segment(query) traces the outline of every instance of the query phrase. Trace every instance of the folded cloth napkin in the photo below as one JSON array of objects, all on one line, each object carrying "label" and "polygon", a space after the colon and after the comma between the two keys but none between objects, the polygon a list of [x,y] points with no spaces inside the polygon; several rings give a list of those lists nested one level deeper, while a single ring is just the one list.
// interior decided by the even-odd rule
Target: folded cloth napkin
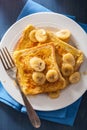
[{"label": "folded cloth napkin", "polygon": [[[51,121],[58,123],[69,125],[71,125],[72,126],[74,122],[75,118],[79,108],[80,103],[82,98],[79,99],[74,103],[62,109],[53,111],[37,111],[37,112],[40,117],[40,118]],[[30,14],[40,12],[47,12],[51,11],[37,3],[32,1],[33,0],[28,0],[24,7],[19,15],[17,20],[18,20],[23,17]],[[13,99],[6,91],[3,87],[1,83],[0,84],[0,101],[8,105],[17,110],[21,112],[26,113],[26,108]],[[81,23],[79,23],[85,30],[86,32],[87,30],[87,25],[85,25]],[[75,16],[71,16],[67,15],[69,17],[73,19],[74,20],[75,20]]]}]

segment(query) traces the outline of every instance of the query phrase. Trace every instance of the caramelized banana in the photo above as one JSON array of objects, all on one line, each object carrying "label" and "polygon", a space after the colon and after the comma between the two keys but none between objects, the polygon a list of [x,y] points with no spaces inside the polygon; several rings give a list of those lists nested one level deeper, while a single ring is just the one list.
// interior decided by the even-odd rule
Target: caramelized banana
[{"label": "caramelized banana", "polygon": [[38,29],[35,34],[35,38],[36,38],[38,42],[45,42],[47,39],[47,34],[45,30],[43,29]]},{"label": "caramelized banana", "polygon": [[50,82],[54,82],[58,80],[59,76],[57,71],[55,70],[48,70],[47,74],[46,75],[46,79]]},{"label": "caramelized banana", "polygon": [[65,76],[69,76],[73,73],[74,69],[73,66],[67,63],[62,65],[62,70],[61,70],[63,75]]},{"label": "caramelized banana", "polygon": [[70,83],[75,84],[73,83],[78,83],[80,80],[81,76],[79,72],[76,72],[72,74],[69,78]]},{"label": "caramelized banana", "polygon": [[72,65],[73,66],[75,66],[75,60],[74,56],[70,53],[66,53],[68,54],[63,55],[63,61],[64,63],[68,63]]},{"label": "caramelized banana", "polygon": [[39,71],[40,72],[44,70],[45,68],[45,63],[42,59],[37,57],[34,57],[30,59],[30,65],[35,71]]},{"label": "caramelized banana", "polygon": [[57,91],[48,93],[48,96],[51,98],[55,98],[59,97],[60,91],[59,90]]},{"label": "caramelized banana", "polygon": [[61,30],[57,32],[56,31],[56,36],[60,39],[66,42],[68,42],[69,39],[71,34],[69,30],[67,29],[63,29]]},{"label": "caramelized banana", "polygon": [[29,33],[29,37],[32,42],[37,42],[37,39],[35,38],[35,34],[37,30],[35,29],[33,30]]},{"label": "caramelized banana", "polygon": [[39,85],[41,85],[45,83],[46,79],[45,75],[43,73],[39,72],[35,72],[32,74],[32,78],[36,84],[37,83]]}]

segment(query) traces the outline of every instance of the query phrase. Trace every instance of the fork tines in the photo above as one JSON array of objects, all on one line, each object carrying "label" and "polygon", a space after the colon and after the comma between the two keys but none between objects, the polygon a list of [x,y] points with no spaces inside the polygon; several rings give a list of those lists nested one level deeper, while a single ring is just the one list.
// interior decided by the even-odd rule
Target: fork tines
[{"label": "fork tines", "polygon": [[13,65],[15,65],[13,60],[7,48],[5,46],[4,48],[0,49],[0,58],[3,65],[6,70],[10,69],[11,68],[15,66]]}]

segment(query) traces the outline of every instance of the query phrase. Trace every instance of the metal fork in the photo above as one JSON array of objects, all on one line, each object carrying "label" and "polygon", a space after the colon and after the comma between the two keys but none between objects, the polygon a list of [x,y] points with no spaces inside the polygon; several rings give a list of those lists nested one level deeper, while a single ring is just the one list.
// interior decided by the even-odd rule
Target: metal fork
[{"label": "metal fork", "polygon": [[9,75],[11,79],[15,81],[18,87],[20,92],[25,105],[29,119],[30,119],[31,123],[35,128],[39,128],[41,124],[40,120],[37,114],[28,100],[25,94],[22,92],[21,87],[19,84],[19,83],[16,77],[17,69],[15,66],[14,62],[7,48],[5,47],[1,49],[0,50],[0,58],[5,70],[6,70],[7,74]]}]

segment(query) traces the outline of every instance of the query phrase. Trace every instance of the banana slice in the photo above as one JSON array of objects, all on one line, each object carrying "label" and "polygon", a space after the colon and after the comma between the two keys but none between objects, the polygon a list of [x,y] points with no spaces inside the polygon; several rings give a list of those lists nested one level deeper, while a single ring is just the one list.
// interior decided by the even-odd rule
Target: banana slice
[{"label": "banana slice", "polygon": [[63,75],[65,76],[69,76],[73,73],[74,69],[73,66],[67,63],[62,65],[62,70],[61,70]]},{"label": "banana slice", "polygon": [[66,53],[68,54],[63,55],[63,61],[64,63],[68,63],[72,65],[73,66],[75,66],[75,60],[74,56],[70,53]]},{"label": "banana slice", "polygon": [[46,74],[46,79],[50,82],[54,82],[58,80],[59,76],[57,71],[55,70],[48,70],[48,72]]},{"label": "banana slice", "polygon": [[37,30],[35,29],[33,30],[29,33],[29,37],[32,42],[37,42],[37,39],[35,38],[35,34]]},{"label": "banana slice", "polygon": [[35,34],[35,38],[36,38],[38,42],[45,42],[47,39],[47,34],[45,30],[43,29],[38,29]]},{"label": "banana slice", "polygon": [[40,72],[44,70],[45,68],[45,63],[42,59],[37,57],[34,57],[30,59],[30,65],[35,71],[39,71]]},{"label": "banana slice", "polygon": [[59,97],[60,91],[59,90],[57,91],[48,93],[48,96],[51,98],[55,98]]},{"label": "banana slice", "polygon": [[37,83],[39,85],[43,85],[45,83],[46,79],[45,75],[43,73],[39,72],[35,72],[32,74],[32,78],[36,84]]},{"label": "banana slice", "polygon": [[81,77],[80,72],[76,72],[72,74],[69,78],[70,83],[74,84],[75,83],[79,82]]},{"label": "banana slice", "polygon": [[61,30],[57,32],[56,31],[56,36],[60,39],[66,42],[68,42],[69,39],[71,34],[69,30],[67,29],[63,29]]},{"label": "banana slice", "polygon": [[32,31],[32,30],[36,28],[31,24],[30,24],[27,26],[26,27],[24,30],[25,35],[26,35]]}]

